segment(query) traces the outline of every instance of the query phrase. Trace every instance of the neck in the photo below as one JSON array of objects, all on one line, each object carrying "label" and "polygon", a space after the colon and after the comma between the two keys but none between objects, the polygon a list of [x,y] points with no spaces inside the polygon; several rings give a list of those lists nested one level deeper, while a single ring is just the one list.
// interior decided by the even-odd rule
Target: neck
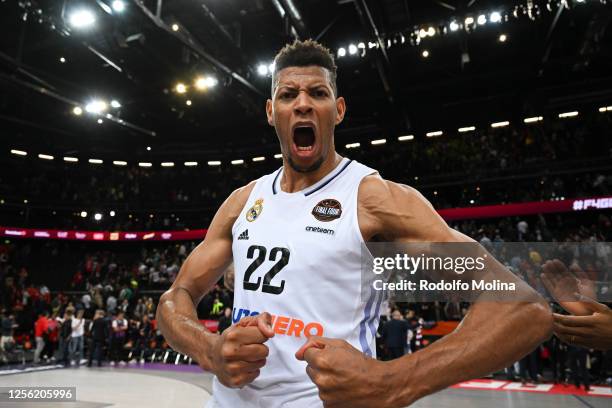
[{"label": "neck", "polygon": [[282,191],[289,193],[300,191],[316,183],[332,171],[343,159],[337,152],[333,151],[317,170],[307,173],[296,172],[288,163],[286,159],[283,162],[283,173],[280,184]]}]

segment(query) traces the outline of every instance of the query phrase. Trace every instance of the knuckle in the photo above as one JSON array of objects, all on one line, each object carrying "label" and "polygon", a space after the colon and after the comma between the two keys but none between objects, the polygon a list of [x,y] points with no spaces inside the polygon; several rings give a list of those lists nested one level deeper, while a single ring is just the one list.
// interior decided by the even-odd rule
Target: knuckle
[{"label": "knuckle", "polygon": [[224,344],[221,348],[221,355],[224,359],[228,359],[234,356],[235,354],[235,348],[228,344]]},{"label": "knuckle", "polygon": [[239,330],[234,329],[232,330],[228,330],[226,335],[225,336],[226,340],[230,341],[231,342],[237,341],[239,337],[239,334],[236,332]]}]

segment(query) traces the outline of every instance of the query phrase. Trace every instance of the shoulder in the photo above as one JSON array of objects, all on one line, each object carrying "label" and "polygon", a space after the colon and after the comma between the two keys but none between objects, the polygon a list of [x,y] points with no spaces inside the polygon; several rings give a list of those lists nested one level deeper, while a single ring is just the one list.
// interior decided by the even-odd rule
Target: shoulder
[{"label": "shoulder", "polygon": [[226,200],[222,207],[225,207],[228,212],[230,216],[237,218],[245,205],[251,193],[257,182],[257,180],[254,180],[249,183],[233,191]]},{"label": "shoulder", "polygon": [[416,189],[410,186],[383,179],[379,174],[372,174],[363,178],[360,184],[358,197],[360,205],[371,207],[374,209],[380,206],[384,207],[396,204],[400,201],[405,204],[406,202],[415,201],[427,202],[429,204],[423,195]]}]

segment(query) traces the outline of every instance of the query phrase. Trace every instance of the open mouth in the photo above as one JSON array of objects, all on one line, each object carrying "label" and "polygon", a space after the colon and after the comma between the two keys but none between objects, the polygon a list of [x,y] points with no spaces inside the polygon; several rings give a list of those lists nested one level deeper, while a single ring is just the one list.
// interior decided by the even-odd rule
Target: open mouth
[{"label": "open mouth", "polygon": [[299,126],[294,129],[293,136],[293,140],[296,147],[298,151],[309,151],[313,150],[315,142],[315,134],[313,126]]}]

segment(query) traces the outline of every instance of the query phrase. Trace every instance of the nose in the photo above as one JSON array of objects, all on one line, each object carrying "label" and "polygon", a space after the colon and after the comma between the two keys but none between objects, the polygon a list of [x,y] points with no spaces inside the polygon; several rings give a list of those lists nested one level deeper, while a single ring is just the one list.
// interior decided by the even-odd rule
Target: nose
[{"label": "nose", "polygon": [[294,109],[296,113],[303,114],[309,113],[312,109],[312,102],[310,97],[307,92],[301,90],[295,100]]}]

